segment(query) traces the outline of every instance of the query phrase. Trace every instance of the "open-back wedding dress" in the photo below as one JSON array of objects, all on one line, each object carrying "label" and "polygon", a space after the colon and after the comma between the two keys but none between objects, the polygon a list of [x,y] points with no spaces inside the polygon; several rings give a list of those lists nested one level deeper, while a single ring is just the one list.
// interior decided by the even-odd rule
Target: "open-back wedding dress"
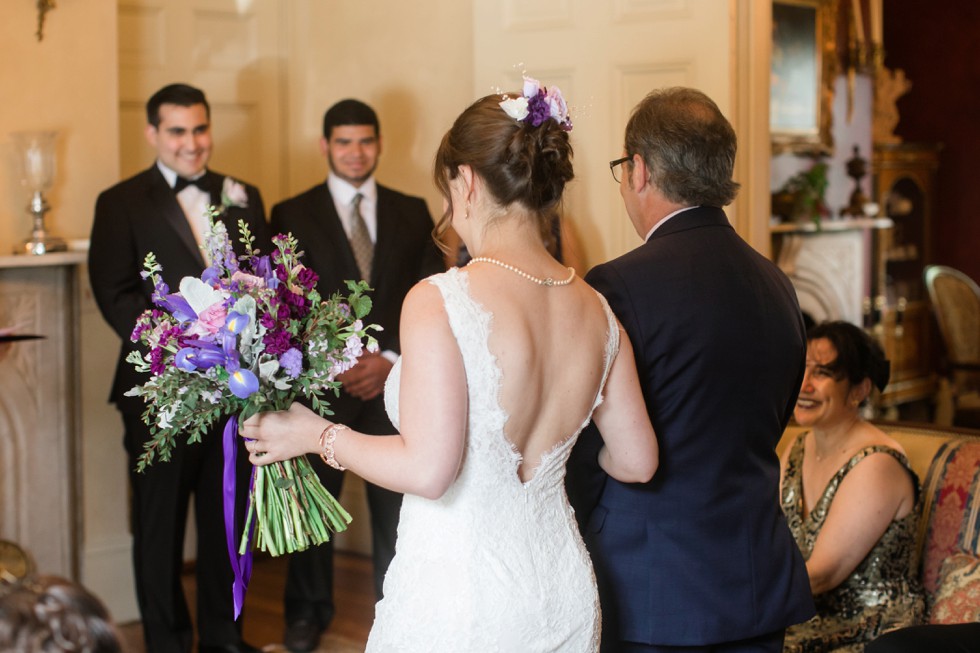
[{"label": "open-back wedding dress", "polygon": [[[376,619],[367,645],[367,652],[470,652],[479,653],[584,652],[597,650],[599,638],[599,606],[593,571],[564,490],[565,465],[573,444],[602,399],[601,391],[619,346],[619,330],[610,309],[602,299],[609,324],[602,384],[587,418],[576,431],[541,458],[540,464],[528,482],[522,482],[518,472],[523,457],[504,435],[508,416],[498,402],[503,375],[488,345],[493,317],[469,295],[467,272],[455,269],[428,279],[441,290],[450,325],[462,355],[468,387],[469,406],[467,439],[461,467],[453,485],[436,501],[406,494],[402,508],[395,556],[384,582],[384,599],[377,604]],[[390,419],[398,427],[400,366],[397,362],[387,381],[385,400]]]}]

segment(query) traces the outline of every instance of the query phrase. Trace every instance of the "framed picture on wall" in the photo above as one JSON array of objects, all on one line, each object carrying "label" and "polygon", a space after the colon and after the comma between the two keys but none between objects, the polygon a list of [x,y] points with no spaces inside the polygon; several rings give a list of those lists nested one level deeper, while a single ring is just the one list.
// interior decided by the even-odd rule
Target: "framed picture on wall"
[{"label": "framed picture on wall", "polygon": [[836,68],[834,8],[837,0],[773,0],[772,31],[773,36],[770,96],[770,129],[774,152],[820,153],[827,154],[832,153],[831,116]]}]

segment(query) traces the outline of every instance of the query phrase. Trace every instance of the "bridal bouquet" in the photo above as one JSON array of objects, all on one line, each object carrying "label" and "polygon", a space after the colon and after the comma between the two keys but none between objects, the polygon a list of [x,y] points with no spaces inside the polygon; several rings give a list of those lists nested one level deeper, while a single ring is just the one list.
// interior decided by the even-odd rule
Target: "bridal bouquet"
[{"label": "bridal bouquet", "polygon": [[247,254],[236,258],[224,223],[213,219],[218,213],[214,209],[205,245],[211,264],[199,278],[183,277],[178,292],[171,292],[160,276],[162,269],[151,252],[145,259],[143,277],[152,280],[154,309],[146,310],[138,319],[131,338],[145,345],[148,353],[131,352],[127,360],[151,378],[126,394],[143,398],[147,405],[143,417],[152,434],[137,465],[141,472],[156,459],[168,461],[179,436],[184,433],[189,443],[198,442],[220,418],[227,417],[224,433],[225,523],[236,579],[236,616],[251,567],[250,541],[273,556],[298,551],[329,540],[331,532],[344,531],[352,518],[320,483],[305,456],[253,469],[247,515],[236,558],[234,554],[234,486],[238,423],[261,411],[284,410],[301,395],[322,415],[331,415],[325,391],[340,392],[336,377],[354,366],[363,350],[377,351],[377,342],[368,332],[379,327],[362,322],[372,307],[365,282],[347,281],[349,295],[322,299],[316,289],[317,274],[300,263],[296,240],[290,235],[273,237],[273,254],[260,257],[245,223],[239,224]]}]

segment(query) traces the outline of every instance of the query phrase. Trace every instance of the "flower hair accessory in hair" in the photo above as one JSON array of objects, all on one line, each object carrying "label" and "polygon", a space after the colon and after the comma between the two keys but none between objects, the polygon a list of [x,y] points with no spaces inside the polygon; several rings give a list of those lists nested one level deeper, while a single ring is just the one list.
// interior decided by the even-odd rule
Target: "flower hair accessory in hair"
[{"label": "flower hair accessory in hair", "polygon": [[504,94],[504,98],[499,104],[507,115],[518,121],[528,123],[536,128],[549,118],[556,120],[564,131],[571,131],[572,123],[568,115],[567,105],[560,91],[557,87],[548,88],[541,85],[538,80],[524,76],[523,94],[519,97],[510,97]]}]

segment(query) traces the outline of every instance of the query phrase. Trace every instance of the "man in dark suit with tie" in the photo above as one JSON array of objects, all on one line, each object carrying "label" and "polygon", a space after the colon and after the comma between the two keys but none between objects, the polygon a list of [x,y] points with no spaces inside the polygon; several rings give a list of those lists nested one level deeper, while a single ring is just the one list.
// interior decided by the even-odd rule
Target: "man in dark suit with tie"
[{"label": "man in dark suit with tie", "polygon": [[577,444],[568,474],[569,487],[595,567],[603,616],[603,652],[709,651],[716,652],[781,651],[785,627],[809,618],[814,612],[805,566],[778,506],[779,465],[774,449],[791,414],[804,372],[805,339],[803,322],[793,287],[779,269],[738,237],[721,208],[733,201],[739,185],[732,180],[736,146],[736,134],[713,101],[695,89],[676,88],[654,91],[635,108],[626,129],[624,157],[610,163],[632,224],[646,244],[591,271],[585,279],[605,296],[631,339],[648,409],[660,446],[660,466],[652,482],[626,485],[604,475],[595,463],[599,437],[593,428]]},{"label": "man in dark suit with tie", "polygon": [[[362,432],[378,435],[396,433],[384,410],[383,385],[399,352],[399,315],[407,291],[421,279],[445,269],[443,258],[431,235],[433,223],[423,198],[409,196],[376,183],[374,173],[381,150],[380,126],[373,108],[355,99],[341,100],[325,112],[320,146],[331,171],[326,181],[273,207],[271,214],[273,232],[294,234],[304,255],[303,263],[319,275],[318,289],[324,297],[345,289],[347,279],[366,279],[372,289],[373,308],[367,319],[385,329],[377,334],[381,352],[364,354],[353,369],[338,379],[344,384],[340,397],[333,402],[334,420]],[[285,594],[286,631],[284,641],[289,650],[302,653],[313,649],[333,617],[333,541],[290,556]],[[371,516],[375,590],[380,599],[384,574],[393,556],[401,495],[367,483],[367,495]],[[318,457],[309,457],[323,484],[337,497],[343,481],[342,473],[325,465]]]},{"label": "man in dark suit with tie", "polygon": [[[271,243],[259,190],[207,169],[212,148],[209,106],[202,91],[180,83],[163,87],[148,100],[145,136],[158,155],[152,167],[102,192],[97,200],[88,261],[92,291],[104,317],[123,342],[110,397],[122,414],[132,491],[131,522],[135,581],[147,652],[189,653],[193,640],[192,624],[181,585],[184,535],[190,496],[194,494],[197,542],[196,562],[198,639],[201,653],[249,653],[258,650],[241,641],[241,625],[233,619],[232,572],[223,524],[221,424],[197,444],[179,443],[170,462],[156,462],[143,473],[136,473],[137,460],[151,434],[142,420],[143,400],[123,393],[148,379],[124,360],[136,346],[129,340],[138,316],[151,306],[152,283],[140,277],[145,256],[152,251],[163,268],[162,279],[175,291],[184,276],[200,276],[206,265],[200,247],[206,228],[205,208],[209,205],[224,206],[222,218],[240,255],[238,220],[244,220],[257,240],[255,246],[268,253]],[[238,509],[243,514],[249,468],[244,447],[238,455]]]}]

